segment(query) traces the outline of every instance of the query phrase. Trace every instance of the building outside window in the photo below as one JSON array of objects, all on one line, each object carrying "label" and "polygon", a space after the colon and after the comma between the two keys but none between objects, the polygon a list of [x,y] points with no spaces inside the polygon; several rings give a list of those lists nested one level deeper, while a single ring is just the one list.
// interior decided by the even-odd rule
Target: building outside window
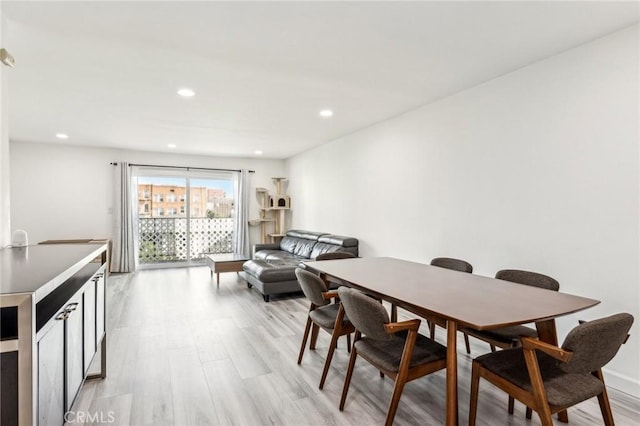
[{"label": "building outside window", "polygon": [[138,228],[139,256],[141,264],[174,264],[184,262],[188,264],[192,262],[201,263],[207,253],[228,253],[232,252],[233,232],[235,219],[233,212],[234,199],[226,194],[232,194],[234,190],[233,175],[229,173],[211,173],[207,176],[196,172],[193,176],[152,176],[138,175],[139,206],[138,211]]}]

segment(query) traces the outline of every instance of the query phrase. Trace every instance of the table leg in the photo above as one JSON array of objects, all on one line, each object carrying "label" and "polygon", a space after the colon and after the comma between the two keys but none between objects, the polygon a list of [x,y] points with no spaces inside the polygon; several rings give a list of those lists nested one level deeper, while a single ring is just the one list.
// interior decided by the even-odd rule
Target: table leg
[{"label": "table leg", "polygon": [[216,283],[219,288],[219,273],[216,273]]},{"label": "table leg", "polygon": [[446,426],[458,426],[458,400],[457,377],[457,326],[456,322],[448,320],[447,323],[447,348],[446,371]]},{"label": "table leg", "polygon": [[558,345],[557,337],[557,333],[554,319],[550,320],[542,321],[535,323],[539,338],[542,341],[554,345]]},{"label": "table leg", "polygon": [[[536,322],[536,327],[538,334],[539,340],[558,346],[557,331],[554,318],[550,320]],[[566,410],[557,413],[560,422],[564,423],[568,423],[568,415]]]}]

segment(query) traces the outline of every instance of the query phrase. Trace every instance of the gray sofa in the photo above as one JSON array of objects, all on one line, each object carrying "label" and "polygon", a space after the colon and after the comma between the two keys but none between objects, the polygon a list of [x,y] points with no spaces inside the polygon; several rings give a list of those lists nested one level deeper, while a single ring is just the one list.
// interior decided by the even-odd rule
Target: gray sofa
[{"label": "gray sofa", "polygon": [[279,243],[271,244],[256,244],[254,248],[253,259],[244,263],[242,275],[250,288],[254,287],[262,294],[265,302],[269,301],[270,295],[275,294],[302,291],[295,276],[295,269],[303,260],[313,260],[320,254],[342,251],[358,256],[358,240],[355,238],[319,232],[313,232],[301,230],[289,230]]}]

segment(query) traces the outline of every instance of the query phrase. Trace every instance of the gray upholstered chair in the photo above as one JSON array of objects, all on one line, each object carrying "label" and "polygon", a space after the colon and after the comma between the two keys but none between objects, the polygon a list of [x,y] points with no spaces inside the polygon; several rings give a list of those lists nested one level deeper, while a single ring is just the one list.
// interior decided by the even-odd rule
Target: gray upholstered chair
[{"label": "gray upholstered chair", "polygon": [[[537,331],[530,327],[522,325],[517,325],[497,329],[480,331],[466,328],[461,330],[466,334],[488,342],[492,352],[496,350],[496,346],[502,348],[508,348],[520,345],[520,337],[524,336],[535,338],[537,337]],[[495,278],[516,283],[556,291],[560,290],[558,281],[551,277],[539,273],[520,270],[515,270],[509,269],[496,272]],[[470,353],[470,349],[467,345],[467,353]]]},{"label": "gray upholstered chair", "polygon": [[[470,354],[470,347],[468,343],[468,337],[469,335],[489,343],[492,352],[496,352],[496,346],[504,349],[516,347],[520,345],[521,337],[538,338],[537,330],[524,325],[515,325],[497,329],[487,330],[476,330],[468,328],[461,329],[467,340],[465,340],[467,353]],[[523,270],[505,269],[497,272],[495,278],[516,283],[545,289],[555,291],[559,290],[559,282],[553,278],[543,274]],[[514,409],[514,398],[509,395],[508,402],[508,412],[513,415]],[[531,408],[527,407],[526,414],[526,418],[531,418]]]},{"label": "gray upholstered chair", "polygon": [[[354,258],[358,257],[349,252],[341,251],[331,252],[323,253],[319,255],[314,259],[317,261],[332,260],[347,259]],[[330,289],[336,289],[340,284],[339,282],[333,281],[328,282]]]},{"label": "gray upholstered chair", "polygon": [[431,260],[430,265],[458,271],[460,272],[473,273],[473,266],[469,263],[463,260],[459,259],[443,257],[439,257]]},{"label": "gray upholstered chair", "polygon": [[329,292],[324,281],[313,273],[297,268],[295,274],[306,297],[311,302],[308,314],[303,338],[297,363],[301,364],[307,340],[311,331],[310,349],[315,350],[319,329],[321,328],[332,335],[330,346],[327,355],[319,387],[322,390],[332,360],[333,354],[337,346],[337,341],[340,336],[347,335],[347,350],[351,348],[350,335],[354,331],[354,327],[345,316],[342,304],[338,303],[331,303],[331,299],[337,297],[337,292],[333,291]]},{"label": "gray upholstered chair", "polygon": [[387,312],[380,302],[356,290],[340,286],[338,293],[345,310],[356,330],[339,408],[343,411],[356,360],[358,355],[365,359],[383,374],[394,379],[394,388],[385,423],[388,426],[392,424],[405,383],[436,371],[446,368],[446,351],[445,347],[418,333],[420,320],[416,319],[400,322],[390,322]]},{"label": "gray upholstered chair", "polygon": [[623,313],[580,324],[569,333],[560,347],[544,343],[534,338],[526,337],[522,339],[522,347],[493,352],[479,357],[473,360],[469,417],[469,426],[475,425],[478,398],[479,382],[481,377],[488,381],[517,399],[538,413],[543,426],[553,426],[552,414],[563,411],[570,407],[593,397],[598,397],[605,425],[614,425],[613,418],[601,369],[615,356],[621,346],[626,340],[634,318],[630,314]]},{"label": "gray upholstered chair", "polygon": [[[459,259],[443,257],[439,257],[431,260],[430,265],[444,268],[467,273],[473,273],[473,266],[469,263],[463,260]],[[432,340],[435,339],[435,326],[439,324],[442,328],[446,326],[442,323],[435,324],[437,323],[430,319],[429,323],[430,337]],[[470,353],[470,347],[468,335],[463,331],[467,353]]]}]

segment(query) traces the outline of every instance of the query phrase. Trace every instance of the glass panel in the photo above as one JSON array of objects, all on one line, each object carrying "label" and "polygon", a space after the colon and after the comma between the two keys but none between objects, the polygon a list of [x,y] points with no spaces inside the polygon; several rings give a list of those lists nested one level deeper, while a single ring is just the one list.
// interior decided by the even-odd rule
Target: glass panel
[{"label": "glass panel", "polygon": [[234,183],[232,174],[192,172],[179,176],[168,175],[167,171],[140,170],[138,178],[138,215],[139,261],[141,265],[188,263],[192,261],[200,261],[209,253],[231,253],[235,215]]},{"label": "glass panel", "polygon": [[185,207],[185,199],[187,192],[187,179],[182,177],[138,176],[138,210],[139,232],[139,264],[150,264],[164,262],[184,262],[188,260],[187,239],[187,223]]},{"label": "glass panel", "polygon": [[205,254],[214,253],[232,253],[233,228],[235,200],[234,201],[233,180],[199,178],[190,179],[190,215],[189,219],[190,231],[190,240],[191,260],[204,259]]}]

